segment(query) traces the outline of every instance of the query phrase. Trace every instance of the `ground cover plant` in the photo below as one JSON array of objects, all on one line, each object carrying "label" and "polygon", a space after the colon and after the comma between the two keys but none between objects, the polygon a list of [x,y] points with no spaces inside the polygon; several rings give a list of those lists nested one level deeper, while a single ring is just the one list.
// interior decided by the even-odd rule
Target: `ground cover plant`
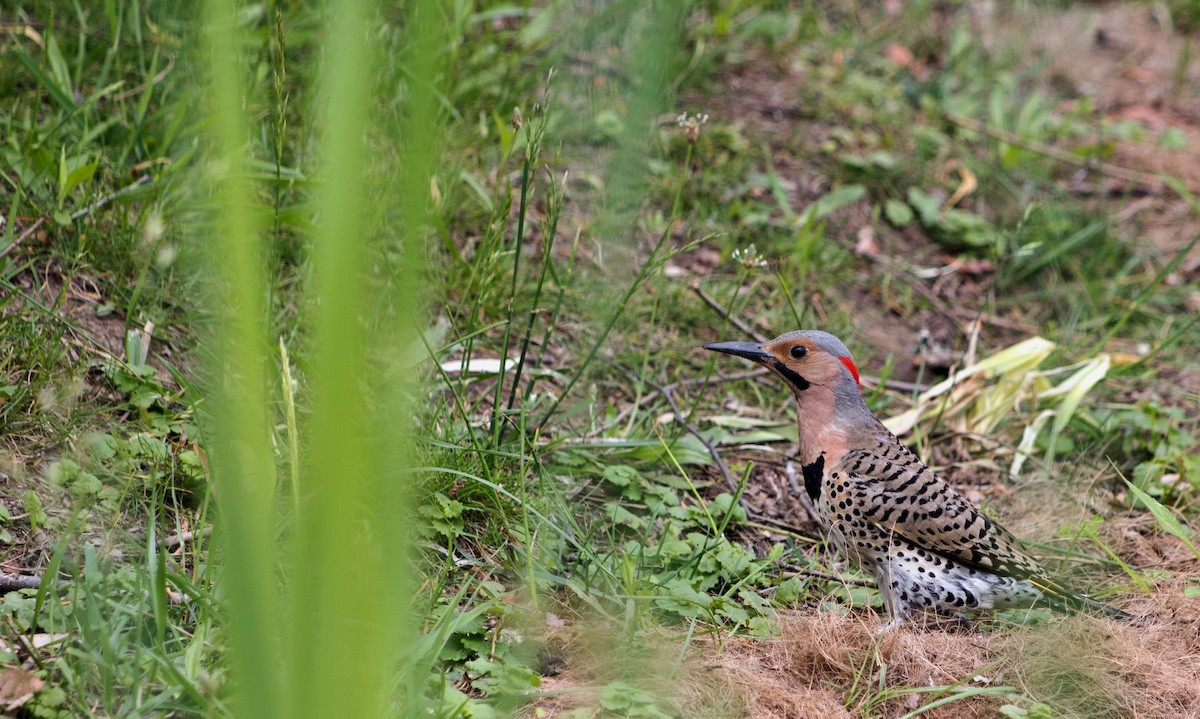
[{"label": "ground cover plant", "polygon": [[[989,3],[697,2],[514,3],[58,2],[9,3],[0,13],[3,225],[0,229],[0,588],[0,705],[14,716],[903,716],[1175,716],[1191,711],[1199,675],[1200,543],[1194,535],[1200,489],[1200,262],[1194,21],[1184,3],[996,7]],[[1098,598],[1148,618],[1138,626],[1019,610],[957,622],[935,618],[884,636],[878,593],[828,545],[804,500],[790,399],[762,372],[719,364],[699,344],[767,337],[803,326],[839,334],[856,354],[869,405],[961,491],[1024,538],[1048,567]]]}]

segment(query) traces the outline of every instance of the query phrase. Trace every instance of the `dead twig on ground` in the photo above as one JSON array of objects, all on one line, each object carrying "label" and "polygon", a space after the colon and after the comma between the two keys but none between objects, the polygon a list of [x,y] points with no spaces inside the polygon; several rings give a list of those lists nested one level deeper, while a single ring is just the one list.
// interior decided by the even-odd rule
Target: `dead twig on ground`
[{"label": "dead twig on ground", "polygon": [[811,569],[799,567],[794,565],[785,565],[783,568],[793,574],[790,576],[807,576],[834,582],[869,588],[876,588],[876,584],[871,581],[862,579],[840,576]]},{"label": "dead twig on ground", "polygon": [[721,316],[747,335],[759,342],[765,342],[766,338],[747,325],[739,318],[727,310],[708,294],[697,284],[692,284],[690,287],[694,293],[711,308]]},{"label": "dead twig on ground", "polygon": [[31,225],[27,228],[15,239],[8,245],[0,250],[0,258],[2,258],[22,243],[42,226],[49,217],[49,214],[43,214]]},{"label": "dead twig on ground", "polygon": [[[71,214],[70,219],[75,220],[104,207],[124,194],[150,181],[152,178],[149,174],[141,176],[131,184],[108,196],[103,198]],[[35,232],[51,217],[50,213],[44,213],[7,246],[0,249],[0,258],[2,258],[22,243]]]},{"label": "dead twig on ground", "polygon": [[713,443],[701,434],[688,420],[679,407],[669,385],[660,385],[643,377],[634,370],[615,364],[611,365],[617,369],[636,378],[640,381],[654,389],[667,401],[671,408],[677,423],[681,425],[692,435],[703,444],[716,464],[730,490],[736,492],[737,484]]},{"label": "dead twig on ground", "polygon": [[206,538],[210,536],[212,532],[212,527],[207,527],[198,532],[192,531],[187,531],[177,534],[170,535],[162,539],[158,542],[158,546],[165,549],[174,549],[179,547],[186,543],[190,542],[197,538]]},{"label": "dead twig on ground", "polygon": [[977,120],[949,111],[945,116],[952,123],[969,130],[981,133],[997,140],[1032,151],[1057,161],[1086,169],[1093,169],[1104,175],[1145,187],[1150,192],[1156,193],[1168,188],[1166,184],[1156,176],[1094,159],[1079,156],[1067,150],[1024,138],[1008,132],[991,127]]},{"label": "dead twig on ground", "polygon": [[38,589],[41,585],[42,577],[38,575],[15,575],[4,573],[0,573],[0,594],[6,593],[22,589]]}]

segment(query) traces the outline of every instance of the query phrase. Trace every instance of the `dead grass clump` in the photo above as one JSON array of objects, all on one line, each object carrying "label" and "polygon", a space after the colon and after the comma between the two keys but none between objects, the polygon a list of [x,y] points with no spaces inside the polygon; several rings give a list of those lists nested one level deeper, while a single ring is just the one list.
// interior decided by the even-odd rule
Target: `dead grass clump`
[{"label": "dead grass clump", "polygon": [[1152,514],[1141,511],[1131,511],[1124,515],[1111,518],[1106,524],[1104,537],[1110,548],[1128,563],[1142,571],[1149,569],[1163,570],[1191,576],[1200,576],[1200,562],[1192,551],[1180,539],[1163,533]]},{"label": "dead grass clump", "polygon": [[964,691],[1011,685],[1010,693],[963,697],[920,714],[925,717],[993,717],[1004,703],[1042,702],[1051,706],[1056,715],[1108,717],[1127,716],[1200,717],[1197,689],[1200,685],[1200,610],[1193,599],[1189,609],[1180,606],[1183,582],[1176,587],[1160,586],[1147,602],[1148,619],[1134,624],[1084,616],[1056,618],[1045,624],[983,632],[913,625],[878,637],[879,620],[874,615],[798,614],[781,618],[781,637],[773,641],[733,641],[722,654],[708,660],[718,681],[738,691],[745,700],[745,716],[770,718],[871,716],[897,718],[951,694],[920,689],[957,685]]},{"label": "dead grass clump", "polygon": [[[900,716],[936,699],[938,694],[902,690],[908,687],[946,686],[985,672],[994,657],[980,637],[937,630],[905,630],[878,637],[879,622],[875,616],[848,616],[832,613],[788,616],[781,621],[781,638],[767,642],[742,642],[728,648],[721,660],[721,677],[744,693],[748,707],[746,716],[767,718],[877,716]],[[923,715],[931,717],[954,717],[995,716],[1000,700],[990,697],[973,697],[953,702]]]},{"label": "dead grass clump", "polygon": [[1065,714],[1101,717],[1115,716],[1175,717],[1200,715],[1197,699],[1200,683],[1200,635],[1194,618],[1190,621],[1148,619],[1137,623],[1120,623],[1085,617],[1064,617],[1046,628],[1011,632],[1000,637],[997,648],[1005,658],[1006,681],[1019,687],[1023,692]]}]

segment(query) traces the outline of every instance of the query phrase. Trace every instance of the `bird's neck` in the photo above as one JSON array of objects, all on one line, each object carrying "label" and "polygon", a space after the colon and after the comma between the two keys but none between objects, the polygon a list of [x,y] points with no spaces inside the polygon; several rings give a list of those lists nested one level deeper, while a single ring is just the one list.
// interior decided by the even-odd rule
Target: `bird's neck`
[{"label": "bird's neck", "polygon": [[796,393],[799,458],[803,465],[808,465],[824,455],[826,466],[830,466],[841,458],[847,451],[872,445],[874,440],[888,432],[868,409],[860,395],[839,395],[827,387],[812,385],[806,390]]}]

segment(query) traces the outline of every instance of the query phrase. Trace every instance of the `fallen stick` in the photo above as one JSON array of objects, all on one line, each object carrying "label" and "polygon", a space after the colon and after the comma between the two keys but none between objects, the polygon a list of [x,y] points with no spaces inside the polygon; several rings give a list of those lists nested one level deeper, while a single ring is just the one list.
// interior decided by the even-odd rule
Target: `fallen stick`
[{"label": "fallen stick", "polygon": [[36,589],[40,587],[42,579],[40,575],[16,575],[0,573],[0,594],[28,588]]},{"label": "fallen stick", "polygon": [[197,538],[206,538],[210,536],[212,532],[212,527],[207,527],[199,532],[187,531],[181,533],[169,535],[158,542],[158,547],[169,549],[173,549],[178,547]]}]

